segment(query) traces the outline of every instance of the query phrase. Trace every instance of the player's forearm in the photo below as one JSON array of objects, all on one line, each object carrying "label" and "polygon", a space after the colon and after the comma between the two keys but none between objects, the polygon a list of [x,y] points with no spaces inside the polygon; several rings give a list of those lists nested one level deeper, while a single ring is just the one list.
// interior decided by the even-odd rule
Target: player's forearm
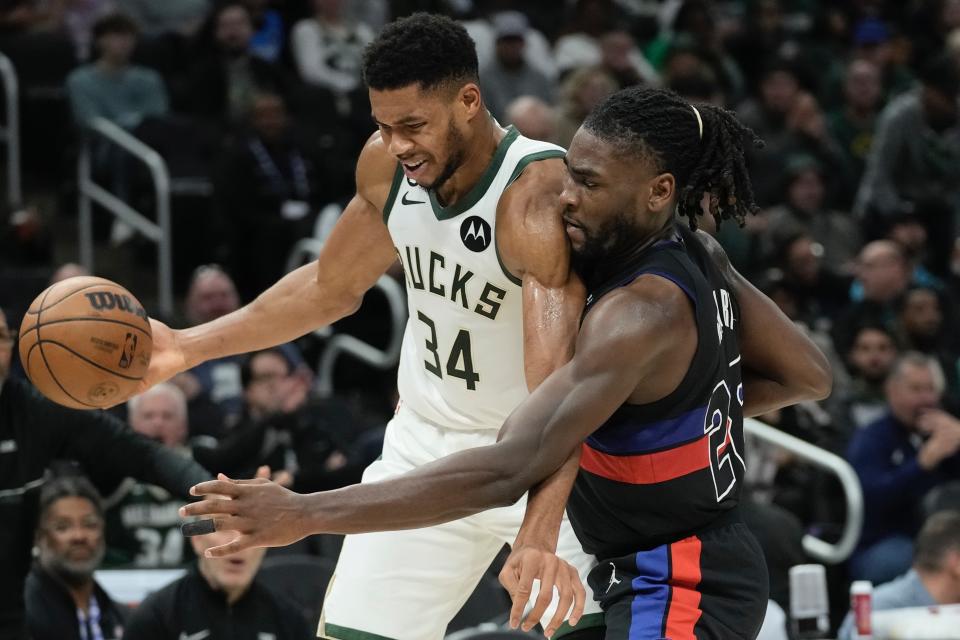
[{"label": "player's forearm", "polygon": [[359,303],[360,297],[344,289],[327,286],[318,278],[317,263],[311,263],[289,273],[249,304],[234,312],[207,323],[179,331],[178,338],[188,369],[203,361],[243,353],[247,353],[289,342],[318,327],[328,324],[351,313]]},{"label": "player's forearm", "polygon": [[800,390],[762,376],[753,372],[744,370],[742,378],[744,389],[744,400],[743,413],[744,417],[757,417],[809,399],[807,394]]},{"label": "player's forearm", "polygon": [[564,465],[546,480],[530,489],[524,518],[513,547],[533,546],[555,552],[561,523],[567,502],[579,469],[580,448],[577,448]]},{"label": "player's forearm", "polygon": [[425,527],[458,519],[492,508],[513,504],[532,483],[523,471],[524,462],[516,448],[499,444],[461,452],[426,465],[410,473],[382,482],[355,485],[341,489],[304,496],[303,506],[305,534],[318,533],[333,533],[346,534]]}]

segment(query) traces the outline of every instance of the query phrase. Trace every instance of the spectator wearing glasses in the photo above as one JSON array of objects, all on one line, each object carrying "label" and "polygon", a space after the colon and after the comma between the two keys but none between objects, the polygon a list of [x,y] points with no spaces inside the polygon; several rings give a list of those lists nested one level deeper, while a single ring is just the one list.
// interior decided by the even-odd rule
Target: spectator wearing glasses
[{"label": "spectator wearing glasses", "polygon": [[89,480],[81,476],[63,476],[48,481],[41,492],[39,519],[35,537],[37,561],[27,578],[25,593],[27,626],[32,640],[117,640],[122,637],[126,614],[123,608],[114,602],[93,577],[104,557],[105,549],[103,507],[98,493]]}]

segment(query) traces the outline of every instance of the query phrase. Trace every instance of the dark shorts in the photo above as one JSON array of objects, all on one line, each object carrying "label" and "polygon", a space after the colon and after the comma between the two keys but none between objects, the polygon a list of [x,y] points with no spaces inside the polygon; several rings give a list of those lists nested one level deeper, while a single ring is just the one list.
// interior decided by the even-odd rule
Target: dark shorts
[{"label": "dark shorts", "polygon": [[568,638],[616,640],[753,640],[758,634],[765,615],[768,597],[768,575],[761,547],[743,523],[734,523],[674,542],[626,556],[605,559],[590,573],[588,580],[604,612],[604,626],[580,632],[575,627]]}]

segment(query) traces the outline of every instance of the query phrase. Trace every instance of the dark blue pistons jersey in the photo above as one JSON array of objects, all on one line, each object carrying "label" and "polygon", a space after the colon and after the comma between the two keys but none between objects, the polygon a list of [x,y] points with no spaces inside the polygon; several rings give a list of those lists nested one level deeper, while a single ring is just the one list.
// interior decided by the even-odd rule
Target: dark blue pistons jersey
[{"label": "dark blue pistons jersey", "polygon": [[615,557],[695,534],[731,518],[727,513],[738,504],[745,470],[743,432],[743,392],[737,331],[739,311],[729,285],[695,234],[679,224],[671,238],[653,245],[618,276],[590,289],[586,313],[608,292],[629,284],[642,274],[653,274],[673,282],[688,296],[695,314],[698,343],[689,369],[676,389],[660,400],[644,405],[624,404],[583,443],[579,473],[567,507],[570,519],[586,551],[601,557]]}]

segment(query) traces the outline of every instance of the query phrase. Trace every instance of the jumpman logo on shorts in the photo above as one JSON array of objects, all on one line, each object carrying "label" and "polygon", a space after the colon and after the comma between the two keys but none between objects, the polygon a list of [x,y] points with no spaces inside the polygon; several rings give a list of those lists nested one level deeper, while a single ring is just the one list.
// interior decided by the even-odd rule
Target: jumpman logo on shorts
[{"label": "jumpman logo on shorts", "polygon": [[607,589],[605,593],[609,593],[610,589],[614,587],[613,586],[621,583],[621,580],[616,578],[616,567],[614,563],[610,562],[611,570],[610,582],[609,583]]}]

